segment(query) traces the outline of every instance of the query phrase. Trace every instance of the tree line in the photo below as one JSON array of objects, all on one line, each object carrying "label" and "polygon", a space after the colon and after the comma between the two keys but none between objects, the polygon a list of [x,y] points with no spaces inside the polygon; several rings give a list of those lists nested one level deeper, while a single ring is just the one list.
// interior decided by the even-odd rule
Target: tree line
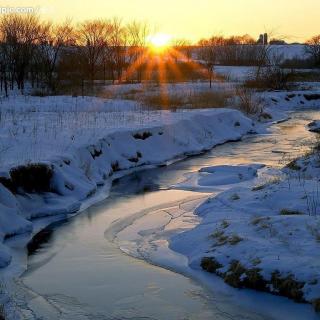
[{"label": "tree line", "polygon": [[99,78],[117,80],[121,80],[124,70],[134,63],[141,66],[142,62],[137,63],[144,53],[149,32],[148,24],[135,21],[125,24],[119,19],[115,18],[108,20],[97,19],[83,22],[76,25],[72,24],[70,20],[57,24],[47,21],[43,21],[37,16],[32,14],[28,15],[10,14],[1,17],[0,22],[0,86],[7,94],[9,89],[13,90],[15,86],[23,93],[26,81],[33,87],[44,87],[52,92],[56,90],[61,81],[68,79],[95,80],[99,72]]},{"label": "tree line", "polygon": [[[125,23],[120,19],[96,19],[73,24],[71,20],[67,20],[61,23],[55,23],[41,20],[39,16],[32,14],[7,14],[0,17],[0,89],[8,96],[8,91],[17,88],[23,93],[27,82],[33,88],[41,88],[48,93],[55,93],[61,84],[65,82],[72,82],[80,86],[86,81],[93,84],[94,80],[109,80],[113,82],[126,80],[129,75],[137,81],[141,81],[148,62],[147,49],[148,36],[151,31],[148,24],[136,21]],[[197,59],[208,72],[211,81],[215,64],[226,65],[258,66],[258,70],[270,62],[270,46],[257,44],[256,40],[248,35],[230,37],[216,36],[201,40],[195,46],[185,40],[174,40],[171,45],[175,50],[184,53],[171,55],[177,64],[180,57],[184,56],[186,60]],[[320,66],[320,36],[315,36],[306,43],[306,51],[313,61],[315,65]]]}]

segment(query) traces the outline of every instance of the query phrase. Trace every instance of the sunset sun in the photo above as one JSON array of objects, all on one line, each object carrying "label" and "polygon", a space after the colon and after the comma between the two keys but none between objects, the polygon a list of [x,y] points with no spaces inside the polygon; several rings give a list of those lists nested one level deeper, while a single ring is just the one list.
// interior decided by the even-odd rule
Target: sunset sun
[{"label": "sunset sun", "polygon": [[150,35],[148,38],[149,46],[153,51],[158,52],[162,52],[166,50],[169,46],[171,38],[171,36],[167,34],[161,33],[155,33],[157,34]]}]

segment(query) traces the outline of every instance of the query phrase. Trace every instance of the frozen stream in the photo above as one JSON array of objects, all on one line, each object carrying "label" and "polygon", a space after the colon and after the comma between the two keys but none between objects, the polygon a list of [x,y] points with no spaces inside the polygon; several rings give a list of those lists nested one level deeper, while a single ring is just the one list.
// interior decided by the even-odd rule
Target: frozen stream
[{"label": "frozen stream", "polygon": [[[190,191],[172,190],[170,186],[183,180],[183,174],[192,171],[196,171],[202,167],[222,164],[261,163],[279,167],[284,151],[296,156],[305,151],[304,143],[314,136],[305,129],[305,125],[313,119],[320,119],[320,112],[305,111],[293,113],[289,121],[273,125],[269,134],[263,135],[249,136],[240,142],[230,143],[215,148],[210,152],[169,166],[136,173],[121,179],[115,184],[108,199],[88,209],[77,217],[48,229],[41,242],[34,246],[28,260],[28,269],[21,278],[32,314],[41,319],[215,319],[318,319],[309,306],[296,304],[285,299],[247,290],[240,291],[226,287],[218,277],[189,270],[185,259],[168,249],[165,239],[157,239],[163,244],[158,252],[162,260],[150,259],[153,263],[166,266],[167,269],[155,266],[141,259],[137,259],[123,252],[123,250],[140,258],[147,258],[146,252],[141,252],[141,243],[137,246],[136,236],[139,232],[139,221],[143,221],[143,229],[150,232],[140,233],[142,242],[150,237],[153,229],[171,225],[170,230],[181,227],[189,228],[198,223],[198,219],[192,215],[192,209],[208,194]],[[210,283],[210,287],[215,289],[209,291],[205,283]],[[168,270],[168,269],[175,269],[185,275]]]}]

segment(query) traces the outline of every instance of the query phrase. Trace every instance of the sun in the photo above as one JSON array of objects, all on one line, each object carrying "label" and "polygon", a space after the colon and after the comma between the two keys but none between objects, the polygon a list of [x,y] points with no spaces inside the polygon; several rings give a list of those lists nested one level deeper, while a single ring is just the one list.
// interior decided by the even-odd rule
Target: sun
[{"label": "sun", "polygon": [[150,35],[148,38],[149,47],[155,52],[157,53],[161,53],[165,51],[169,46],[171,38],[171,36],[167,34],[161,33],[155,33],[157,34]]}]

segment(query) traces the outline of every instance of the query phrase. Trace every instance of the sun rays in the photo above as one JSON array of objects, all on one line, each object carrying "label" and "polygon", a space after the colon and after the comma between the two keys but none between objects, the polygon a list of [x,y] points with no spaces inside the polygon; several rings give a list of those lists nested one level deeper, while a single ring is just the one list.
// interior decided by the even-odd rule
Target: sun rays
[{"label": "sun rays", "polygon": [[[168,35],[160,33],[148,37],[147,46],[132,49],[137,50],[134,61],[131,62],[129,67],[123,74],[120,80],[121,83],[142,83],[143,91],[146,91],[150,84],[158,84],[162,102],[162,105],[165,109],[170,100],[167,85],[172,82],[176,83],[186,81],[186,73],[182,68],[187,66],[192,72],[205,73],[204,67],[188,57],[187,52],[188,47],[171,45],[173,39]],[[117,86],[115,86],[115,91],[117,91]]]}]

